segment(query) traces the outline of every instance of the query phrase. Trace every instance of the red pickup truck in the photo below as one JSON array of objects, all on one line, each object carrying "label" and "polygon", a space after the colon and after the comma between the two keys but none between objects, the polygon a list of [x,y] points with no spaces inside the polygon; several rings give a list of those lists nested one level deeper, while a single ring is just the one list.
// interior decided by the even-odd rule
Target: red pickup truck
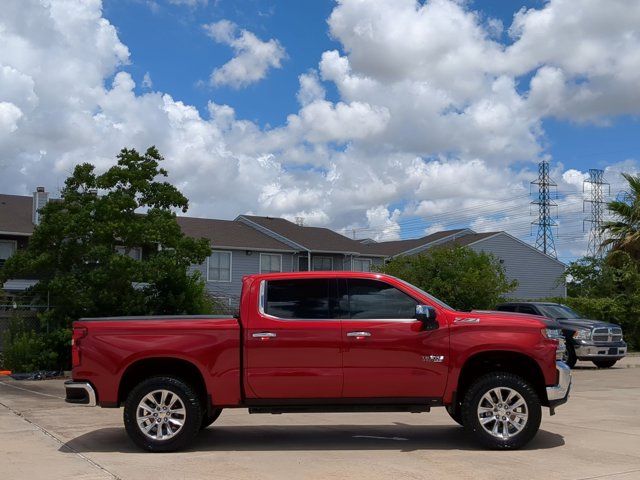
[{"label": "red pickup truck", "polygon": [[399,279],[381,274],[345,272],[304,272],[244,276],[239,313],[236,317],[198,316],[85,318],[73,324],[73,380],[66,382],[66,402],[114,408],[124,406],[124,425],[133,442],[148,451],[172,451],[184,447],[199,431],[214,422],[223,408],[246,408],[251,413],[388,411],[427,412],[433,407],[444,406],[452,417],[488,448],[513,449],[525,445],[538,431],[543,405],[552,409],[567,401],[571,383],[570,369],[559,358],[560,331],[552,328],[542,317],[499,312],[458,312],[427,293]]}]

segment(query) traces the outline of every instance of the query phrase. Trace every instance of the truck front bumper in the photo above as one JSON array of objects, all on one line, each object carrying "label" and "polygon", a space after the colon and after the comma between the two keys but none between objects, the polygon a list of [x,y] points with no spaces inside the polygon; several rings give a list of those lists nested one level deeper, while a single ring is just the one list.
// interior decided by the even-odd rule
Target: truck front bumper
[{"label": "truck front bumper", "polygon": [[577,358],[581,360],[614,359],[621,359],[627,354],[627,346],[625,342],[617,342],[603,345],[598,345],[591,343],[586,343],[576,344],[574,348]]},{"label": "truck front bumper", "polygon": [[89,382],[77,382],[70,380],[65,382],[66,397],[65,402],[70,403],[79,404],[87,406],[96,406],[97,404],[96,394],[94,389]]},{"label": "truck front bumper", "polygon": [[568,399],[572,381],[571,369],[568,365],[561,361],[556,361],[556,368],[558,372],[558,382],[556,385],[548,386],[546,388],[547,397],[549,402],[549,406],[552,412],[555,407],[565,403]]}]

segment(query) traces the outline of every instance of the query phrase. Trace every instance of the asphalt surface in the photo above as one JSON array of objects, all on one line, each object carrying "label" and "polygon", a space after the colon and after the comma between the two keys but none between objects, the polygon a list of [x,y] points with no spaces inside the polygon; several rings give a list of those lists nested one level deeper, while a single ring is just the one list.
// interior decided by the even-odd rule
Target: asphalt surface
[{"label": "asphalt surface", "polygon": [[501,452],[482,450],[451,420],[443,409],[435,409],[428,414],[380,413],[340,414],[250,415],[243,410],[226,410],[214,425],[201,433],[189,450],[170,454],[152,454],[139,451],[129,440],[122,425],[122,410],[93,408],[64,404],[63,380],[16,381],[0,376],[0,479],[172,479],[389,479],[555,479],[593,479],[640,480],[640,357],[630,357],[611,370],[597,370],[586,363],[574,371],[574,385],[569,403],[559,408],[553,418],[545,411],[540,432],[527,448],[519,451]]}]

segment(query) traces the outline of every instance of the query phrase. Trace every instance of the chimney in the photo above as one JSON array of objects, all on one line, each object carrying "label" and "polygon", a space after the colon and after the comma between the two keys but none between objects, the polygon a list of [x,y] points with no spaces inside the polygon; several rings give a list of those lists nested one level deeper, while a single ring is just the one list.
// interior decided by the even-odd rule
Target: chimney
[{"label": "chimney", "polygon": [[45,187],[37,187],[33,195],[32,219],[33,225],[38,225],[40,222],[40,215],[39,211],[48,201],[49,197],[49,193],[45,191]]}]

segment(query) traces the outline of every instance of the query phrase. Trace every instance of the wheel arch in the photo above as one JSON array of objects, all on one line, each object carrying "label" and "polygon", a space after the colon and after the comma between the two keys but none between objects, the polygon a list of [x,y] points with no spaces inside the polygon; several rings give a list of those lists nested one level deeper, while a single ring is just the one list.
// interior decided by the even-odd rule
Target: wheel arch
[{"label": "wheel arch", "polygon": [[453,396],[456,408],[460,403],[473,380],[487,373],[502,371],[518,375],[531,382],[543,406],[548,406],[545,380],[543,372],[536,360],[529,356],[519,352],[504,350],[492,350],[477,353],[469,357],[462,366]]},{"label": "wheel arch", "polygon": [[208,397],[207,388],[204,377],[200,369],[193,363],[187,360],[181,358],[166,356],[160,357],[150,357],[137,360],[128,365],[121,376],[118,388],[118,405],[122,405],[133,388],[143,380],[155,376],[161,376],[178,377],[189,383],[198,393],[204,405],[209,405],[211,402],[204,402]]}]

